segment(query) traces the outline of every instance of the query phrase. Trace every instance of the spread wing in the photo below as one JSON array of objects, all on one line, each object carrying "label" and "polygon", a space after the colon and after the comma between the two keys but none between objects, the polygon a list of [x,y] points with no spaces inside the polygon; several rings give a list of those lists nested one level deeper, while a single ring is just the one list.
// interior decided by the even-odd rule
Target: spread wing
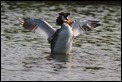
[{"label": "spread wing", "polygon": [[55,33],[56,29],[54,28],[48,23],[44,20],[40,19],[26,18],[19,18],[20,23],[22,23],[24,28],[27,29],[28,29],[40,36],[47,38],[45,39],[50,39],[51,36]]},{"label": "spread wing", "polygon": [[[74,36],[78,36],[82,34],[87,32],[88,30],[87,31],[88,26],[90,29],[91,27],[95,28],[101,24],[97,23],[100,21],[97,19],[89,18],[85,18],[81,20],[74,20],[71,25],[74,35]],[[93,25],[94,23],[94,27]]]},{"label": "spread wing", "polygon": [[84,24],[85,23],[81,20],[74,20],[71,25],[74,35],[75,36],[77,36],[84,33],[85,31],[82,27]]}]

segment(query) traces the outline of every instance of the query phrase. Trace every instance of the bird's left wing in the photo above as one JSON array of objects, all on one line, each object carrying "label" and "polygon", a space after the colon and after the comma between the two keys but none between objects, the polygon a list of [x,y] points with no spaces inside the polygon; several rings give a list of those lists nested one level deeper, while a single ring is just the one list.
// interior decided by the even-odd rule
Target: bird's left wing
[{"label": "bird's left wing", "polygon": [[78,36],[84,33],[87,33],[87,31],[90,31],[100,25],[99,20],[100,19],[87,18],[85,18],[81,20],[74,20],[71,25],[73,33],[74,33],[74,36]]},{"label": "bird's left wing", "polygon": [[85,31],[82,27],[84,24],[85,23],[81,20],[74,20],[71,25],[73,32],[74,36],[77,36],[84,33]]}]

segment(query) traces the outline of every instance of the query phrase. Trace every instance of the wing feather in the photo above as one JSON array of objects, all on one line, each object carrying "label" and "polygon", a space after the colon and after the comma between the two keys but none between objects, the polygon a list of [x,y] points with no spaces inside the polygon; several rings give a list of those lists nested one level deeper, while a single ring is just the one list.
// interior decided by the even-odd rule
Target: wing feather
[{"label": "wing feather", "polygon": [[44,20],[40,19],[26,18],[22,18],[24,23],[23,22],[23,27],[26,29],[28,29],[32,31],[38,35],[39,36],[46,37],[44,38],[48,39],[55,33],[56,29],[52,27],[49,23]]}]

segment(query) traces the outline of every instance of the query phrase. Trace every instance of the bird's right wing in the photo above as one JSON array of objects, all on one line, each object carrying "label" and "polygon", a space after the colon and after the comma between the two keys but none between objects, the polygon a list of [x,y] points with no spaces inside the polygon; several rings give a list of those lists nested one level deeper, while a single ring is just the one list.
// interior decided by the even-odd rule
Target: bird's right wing
[{"label": "bird's right wing", "polygon": [[20,24],[22,22],[24,28],[27,29],[28,29],[40,36],[44,37],[44,35],[46,39],[50,40],[53,34],[55,33],[56,29],[54,28],[48,23],[44,20],[40,19],[26,18],[19,18]]}]

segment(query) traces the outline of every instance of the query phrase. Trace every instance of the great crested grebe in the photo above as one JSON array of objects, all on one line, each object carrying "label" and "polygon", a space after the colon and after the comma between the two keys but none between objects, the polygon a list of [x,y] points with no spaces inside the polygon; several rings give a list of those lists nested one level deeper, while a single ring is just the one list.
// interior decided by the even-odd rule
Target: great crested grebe
[{"label": "great crested grebe", "polygon": [[72,48],[73,38],[80,35],[84,32],[90,31],[94,28],[95,28],[100,25],[99,20],[95,19],[87,18],[81,20],[77,20],[71,21],[69,17],[70,13],[66,13],[63,12],[59,13],[59,15],[56,20],[57,25],[60,25],[61,27],[61,28],[56,30],[55,28],[54,28],[48,23],[44,20],[40,19],[26,18],[19,18],[19,23],[26,29],[28,29],[35,33],[39,35],[41,35],[42,30],[46,35],[48,37],[46,37],[51,46],[51,54],[69,54],[71,52]]}]

